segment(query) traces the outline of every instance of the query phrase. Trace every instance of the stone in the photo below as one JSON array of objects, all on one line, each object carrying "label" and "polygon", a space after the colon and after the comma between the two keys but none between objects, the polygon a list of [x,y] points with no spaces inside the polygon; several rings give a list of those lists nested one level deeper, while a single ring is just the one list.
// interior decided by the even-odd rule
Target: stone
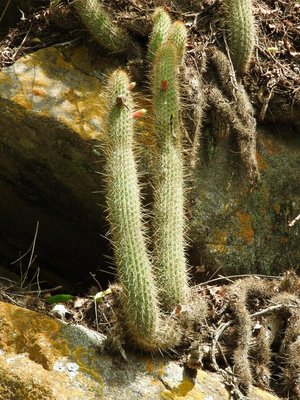
[{"label": "stone", "polygon": [[234,145],[231,137],[227,136],[218,138],[210,144],[208,138],[203,137],[200,161],[195,176],[196,182],[191,194],[192,209],[190,235],[193,246],[191,250],[193,265],[201,265],[199,276],[212,268],[223,274],[237,274],[258,273],[270,275],[276,275],[288,268],[297,268],[300,253],[299,240],[300,226],[289,227],[288,223],[299,214],[300,194],[299,187],[300,165],[299,159],[300,149],[300,138],[291,127],[283,127],[277,132],[258,127],[257,150],[258,164],[262,179],[255,187],[251,187],[239,159],[239,154],[234,152]]},{"label": "stone", "polygon": [[96,141],[101,135],[103,110],[103,101],[100,97],[104,86],[92,73],[91,63],[84,48],[78,48],[69,54],[54,48],[49,48],[25,57],[0,73],[1,111],[0,135],[1,167],[0,180],[1,192],[0,221],[3,228],[0,249],[1,258],[10,263],[27,251],[33,239],[38,220],[39,226],[36,249],[39,262],[43,262],[42,275],[48,265],[57,276],[47,277],[48,281],[58,284],[67,275],[77,281],[85,277],[89,271],[94,271],[104,257],[100,254],[109,243],[99,235],[104,231],[105,218],[103,208],[99,207],[98,203],[104,204],[103,196],[94,192],[103,191],[103,179],[94,171],[101,170],[101,160],[95,147]]},{"label": "stone", "polygon": [[[199,369],[195,382],[184,374],[183,366],[165,356],[154,356],[136,353],[127,349],[127,362],[123,360],[116,354],[110,354],[103,350],[104,336],[79,325],[69,325],[59,320],[10,304],[0,302],[0,398],[7,400],[111,400],[119,398],[134,400],[148,399],[153,400],[167,399],[208,400],[222,400],[229,399],[229,395],[219,375]],[[253,387],[248,400],[277,400],[276,396]]]}]

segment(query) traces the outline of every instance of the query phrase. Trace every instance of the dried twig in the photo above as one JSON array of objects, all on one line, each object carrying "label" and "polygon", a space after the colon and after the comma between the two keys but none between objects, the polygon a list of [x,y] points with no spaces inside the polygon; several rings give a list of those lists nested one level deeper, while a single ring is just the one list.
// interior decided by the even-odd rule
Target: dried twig
[{"label": "dried twig", "polygon": [[288,224],[289,227],[292,227],[296,222],[300,220],[300,214],[290,222]]},{"label": "dried twig", "polygon": [[33,263],[34,259],[35,259],[34,254],[36,243],[38,233],[39,225],[39,221],[37,221],[36,228],[33,241],[31,247],[31,252],[30,257],[27,268],[22,280],[21,281],[20,287],[22,288],[27,278],[29,270]]}]

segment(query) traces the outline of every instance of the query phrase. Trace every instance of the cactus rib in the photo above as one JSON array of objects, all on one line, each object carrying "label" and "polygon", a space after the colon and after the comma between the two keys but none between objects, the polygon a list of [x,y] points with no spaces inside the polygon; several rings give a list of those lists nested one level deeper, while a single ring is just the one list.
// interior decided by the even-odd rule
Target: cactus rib
[{"label": "cactus rib", "polygon": [[155,11],[152,16],[153,24],[152,32],[150,38],[148,48],[148,52],[147,57],[149,62],[152,62],[158,50],[159,46],[167,40],[168,32],[171,24],[171,20],[169,15],[163,8],[159,7]]},{"label": "cactus rib", "polygon": [[187,36],[187,31],[185,26],[183,22],[181,21],[175,21],[171,26],[168,35],[168,40],[175,46],[178,59],[178,63],[179,65],[183,63],[185,51]]}]

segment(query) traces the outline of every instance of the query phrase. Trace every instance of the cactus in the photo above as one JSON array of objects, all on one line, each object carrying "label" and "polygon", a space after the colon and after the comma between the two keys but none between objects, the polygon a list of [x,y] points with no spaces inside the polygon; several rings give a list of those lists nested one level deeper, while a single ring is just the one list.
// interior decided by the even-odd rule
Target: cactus
[{"label": "cactus", "polygon": [[111,51],[121,51],[125,49],[127,45],[127,38],[125,34],[114,24],[111,18],[108,13],[104,10],[102,6],[98,0],[76,0],[73,4],[83,23],[87,28],[94,39],[103,47]]},{"label": "cactus", "polygon": [[154,180],[155,188],[155,193],[153,210],[154,220],[154,259],[156,274],[159,278],[158,282],[159,286],[160,298],[166,309],[171,309],[178,304],[186,301],[188,293],[188,278],[186,268],[186,262],[184,250],[185,244],[183,236],[184,230],[183,162],[180,135],[178,72],[178,56],[175,45],[168,40],[159,50],[153,65],[152,87],[154,116],[155,120],[155,130],[157,138],[157,162]]},{"label": "cactus", "polygon": [[224,0],[226,12],[226,26],[228,33],[228,41],[231,59],[235,70],[238,76],[242,76],[248,70],[254,47],[255,41],[255,32],[254,19],[252,9],[252,0]]},{"label": "cactus", "polygon": [[171,26],[168,35],[168,40],[175,45],[178,59],[178,64],[182,64],[184,59],[185,50],[187,37],[187,31],[185,26],[183,22],[179,21],[175,21]]},{"label": "cactus", "polygon": [[140,201],[140,197],[136,166],[132,147],[133,143],[133,103],[130,92],[128,92],[129,80],[125,72],[118,70],[111,75],[108,84],[109,108],[107,119],[107,128],[108,134],[106,145],[107,202],[116,261],[118,278],[124,293],[124,311],[129,331],[134,335],[139,335],[143,337],[151,336],[157,329],[159,312],[156,297],[156,291],[150,263],[146,248]]},{"label": "cactus", "polygon": [[147,57],[149,62],[152,62],[155,56],[160,45],[167,40],[168,32],[171,24],[171,20],[169,14],[162,8],[160,7],[155,10],[152,17],[153,21],[153,27],[151,35],[149,42],[148,51]]},{"label": "cactus", "polygon": [[127,74],[121,70],[116,70],[109,78],[107,91],[109,100],[107,120],[107,138],[105,142],[107,185],[107,201],[109,220],[116,261],[118,279],[121,286],[122,304],[122,312],[131,340],[141,348],[153,351],[170,348],[178,345],[181,339],[181,331],[173,320],[169,318],[165,320],[160,314],[157,297],[157,291],[152,272],[152,268],[146,248],[146,243],[140,203],[140,194],[136,167],[133,149],[133,124],[134,120],[133,103],[129,89],[130,83]]}]

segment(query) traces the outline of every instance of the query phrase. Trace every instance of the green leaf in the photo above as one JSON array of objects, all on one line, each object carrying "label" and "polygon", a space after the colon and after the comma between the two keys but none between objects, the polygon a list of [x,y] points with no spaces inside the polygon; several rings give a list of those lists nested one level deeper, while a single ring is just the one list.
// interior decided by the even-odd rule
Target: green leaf
[{"label": "green leaf", "polygon": [[75,298],[73,296],[69,294],[59,294],[57,295],[51,296],[46,299],[46,302],[49,304],[54,304],[63,302],[67,302]]}]

